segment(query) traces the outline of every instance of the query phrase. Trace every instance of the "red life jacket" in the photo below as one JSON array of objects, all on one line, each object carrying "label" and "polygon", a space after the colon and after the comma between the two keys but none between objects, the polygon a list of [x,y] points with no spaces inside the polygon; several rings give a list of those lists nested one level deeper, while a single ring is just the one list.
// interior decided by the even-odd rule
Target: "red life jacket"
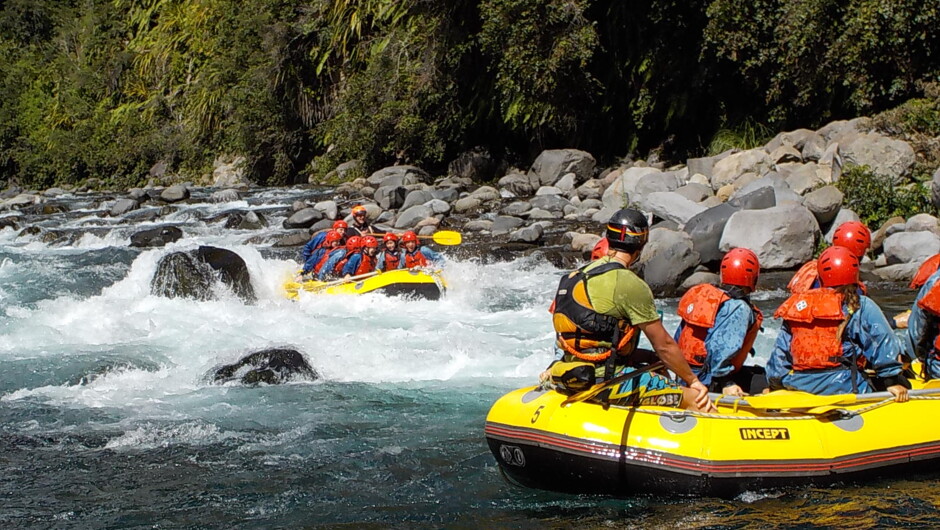
[{"label": "red life jacket", "polygon": [[930,277],[940,269],[940,253],[927,259],[921,266],[909,284],[909,288],[914,289],[918,289],[923,286]]},{"label": "red life jacket", "polygon": [[402,258],[400,251],[391,252],[387,251],[387,250],[383,252],[384,256],[384,270],[387,271],[398,269],[400,263]]},{"label": "red life jacket", "polygon": [[843,299],[842,295],[828,288],[820,288],[801,293],[795,294],[785,301],[775,312],[775,317],[784,319],[789,326],[792,335],[790,349],[794,370],[799,371],[836,368],[843,366],[842,325],[847,319],[842,307]]},{"label": "red life jacket", "polygon": [[370,256],[363,252],[361,255],[361,260],[359,265],[354,274],[356,276],[369,273],[375,271],[376,261],[376,256]]},{"label": "red life jacket", "polygon": [[420,248],[416,248],[416,250],[412,253],[406,252],[405,257],[405,267],[407,268],[428,267],[428,261],[424,255],[420,252]]},{"label": "red life jacket", "polygon": [[792,294],[802,293],[811,290],[818,277],[817,260],[811,260],[803,265],[794,275],[788,283],[787,288]]},{"label": "red life jacket", "polygon": [[[679,337],[678,344],[690,366],[697,367],[703,366],[707,356],[705,340],[709,329],[715,325],[715,319],[722,304],[731,299],[726,292],[719,288],[708,284],[704,284],[691,287],[679,301],[678,314],[685,323]],[[755,317],[754,322],[748,329],[743,339],[741,346],[734,356],[732,360],[735,371],[740,369],[752,348],[763,321],[763,316],[760,310],[751,305]]]},{"label": "red life jacket", "polygon": [[[918,307],[929,313],[935,317],[940,317],[940,282],[938,282],[919,300],[917,302]],[[934,350],[935,354],[940,352],[940,332],[934,340]]]},{"label": "red life jacket", "polygon": [[[582,360],[592,362],[601,362],[609,358],[614,348],[621,355],[627,355],[632,351],[637,329],[627,320],[621,320],[615,317],[601,314],[595,311],[588,295],[586,283],[589,278],[625,267],[618,262],[612,262],[597,267],[586,273],[583,268],[576,270],[562,278],[553,304],[553,326],[556,332],[558,346],[568,353]],[[621,332],[621,337],[617,344],[612,344],[618,327]]]}]

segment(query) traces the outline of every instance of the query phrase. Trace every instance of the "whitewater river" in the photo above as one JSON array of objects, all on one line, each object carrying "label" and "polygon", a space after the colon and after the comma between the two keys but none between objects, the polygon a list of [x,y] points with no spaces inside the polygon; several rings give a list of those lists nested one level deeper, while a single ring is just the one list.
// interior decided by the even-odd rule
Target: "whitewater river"
[{"label": "whitewater river", "polygon": [[[187,237],[163,249],[130,249],[128,234],[141,227],[115,226],[91,213],[62,219],[63,226],[109,228],[66,245],[51,246],[9,228],[0,232],[0,524],[7,528],[223,527],[228,528],[336,526],[363,527],[637,527],[854,526],[940,526],[940,490],[936,476],[886,480],[873,484],[777,492],[749,492],[734,500],[641,497],[626,499],[566,495],[523,489],[504,482],[483,438],[483,425],[488,408],[501,394],[531,383],[550,359],[551,325],[547,309],[561,270],[531,257],[489,265],[451,260],[444,271],[451,288],[441,301],[410,301],[380,296],[283,298],[279,285],[298,266],[286,254],[261,245],[245,245],[246,234],[199,221],[209,212],[256,205],[197,203],[180,208],[164,221],[183,225]],[[259,301],[248,306],[226,292],[210,303],[150,296],[150,280],[161,255],[207,244],[234,250],[247,262]],[[209,385],[206,373],[253,350],[285,345],[303,352],[323,379],[277,386]],[[765,311],[772,311],[783,292],[766,290],[757,297]],[[757,347],[766,353],[778,327],[770,318]],[[667,329],[675,328],[674,299],[663,302]],[[898,310],[909,297],[886,298]]]}]

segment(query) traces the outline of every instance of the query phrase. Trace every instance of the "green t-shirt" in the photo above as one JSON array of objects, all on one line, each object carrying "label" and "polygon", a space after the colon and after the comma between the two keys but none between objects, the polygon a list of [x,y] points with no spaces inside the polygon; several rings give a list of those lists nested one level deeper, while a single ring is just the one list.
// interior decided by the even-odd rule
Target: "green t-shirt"
[{"label": "green t-shirt", "polygon": [[[634,325],[655,321],[660,318],[654,302],[653,295],[650,288],[643,280],[630,270],[624,268],[611,271],[589,279],[587,283],[587,293],[595,310],[600,313],[622,319],[627,319]],[[611,262],[612,258],[604,257],[589,265],[585,270],[590,271],[596,267]]]}]

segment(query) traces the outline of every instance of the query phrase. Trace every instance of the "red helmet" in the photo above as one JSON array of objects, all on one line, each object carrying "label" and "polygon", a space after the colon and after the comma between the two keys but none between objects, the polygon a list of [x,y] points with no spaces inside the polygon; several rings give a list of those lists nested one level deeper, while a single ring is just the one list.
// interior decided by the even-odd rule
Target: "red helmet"
[{"label": "red helmet", "polygon": [[362,205],[357,205],[352,208],[351,212],[353,216],[360,215],[360,214],[365,215],[368,213],[366,208]]},{"label": "red helmet", "polygon": [[720,269],[720,281],[724,284],[746,287],[752,290],[755,289],[760,270],[759,262],[755,253],[748,249],[744,248],[734,248],[725,254],[721,262]]},{"label": "red helmet", "polygon": [[378,242],[376,238],[372,236],[366,236],[361,239],[363,249],[364,248],[378,248]]},{"label": "red helmet", "polygon": [[336,231],[332,231],[328,232],[325,238],[325,242],[328,246],[334,242],[339,242],[343,239],[343,235]]},{"label": "red helmet", "polygon": [[871,244],[871,234],[869,229],[863,223],[856,221],[850,221],[842,224],[835,230],[832,241],[833,245],[847,248],[858,258],[863,257]]},{"label": "red helmet", "polygon": [[596,260],[606,256],[609,250],[609,241],[605,238],[601,238],[596,244],[593,249],[591,255],[591,260]]},{"label": "red helmet", "polygon": [[391,232],[388,232],[383,235],[382,241],[383,239],[383,242],[392,241],[398,242],[399,238],[397,235]]},{"label": "red helmet", "polygon": [[401,243],[412,242],[417,242],[418,238],[415,232],[411,231],[407,231],[402,234],[401,239]]},{"label": "red helmet", "polygon": [[333,223],[332,228],[335,230],[340,228],[344,229],[348,229],[348,225],[345,221],[341,220],[338,220]]},{"label": "red helmet", "polygon": [[361,238],[358,236],[352,236],[347,239],[346,246],[347,251],[352,252],[358,251],[361,247]]},{"label": "red helmet", "polygon": [[850,249],[839,246],[831,246],[821,253],[817,263],[818,276],[823,287],[835,287],[853,284],[857,284],[859,280],[859,264],[858,259]]}]

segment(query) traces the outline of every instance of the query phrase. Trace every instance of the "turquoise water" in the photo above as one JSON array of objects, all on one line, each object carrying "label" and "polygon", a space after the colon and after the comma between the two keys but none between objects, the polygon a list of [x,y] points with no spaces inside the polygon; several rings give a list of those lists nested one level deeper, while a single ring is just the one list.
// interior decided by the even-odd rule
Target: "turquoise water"
[{"label": "turquoise water", "polygon": [[[0,525],[12,528],[220,527],[233,528],[334,526],[365,527],[632,527],[705,528],[851,526],[862,528],[901,525],[928,527],[940,524],[938,477],[899,477],[870,484],[779,492],[751,492],[733,500],[640,497],[627,499],[564,495],[519,488],[504,482],[485,444],[482,427],[488,408],[501,394],[530,383],[550,359],[551,326],[547,310],[560,270],[531,258],[491,265],[452,261],[445,271],[451,288],[444,300],[429,302],[372,296],[282,299],[279,286],[297,265],[268,248],[243,244],[246,237],[194,222],[186,238],[168,248],[142,251],[128,248],[125,232],[83,237],[71,246],[52,247],[6,230],[0,232],[0,428]],[[162,254],[209,243],[237,251],[247,262],[260,302],[247,306],[223,291],[218,301],[200,302],[149,296],[149,281]],[[321,381],[257,387],[209,385],[205,376],[216,366],[270,346],[291,346],[301,351],[323,376]],[[773,341],[776,324],[770,319],[757,348],[765,353]],[[765,290],[757,299],[770,312],[783,293]],[[906,295],[886,290],[883,299],[890,307],[903,308]],[[677,324],[671,300],[663,305],[668,329]],[[196,216],[184,210],[176,214],[180,220]]]}]

